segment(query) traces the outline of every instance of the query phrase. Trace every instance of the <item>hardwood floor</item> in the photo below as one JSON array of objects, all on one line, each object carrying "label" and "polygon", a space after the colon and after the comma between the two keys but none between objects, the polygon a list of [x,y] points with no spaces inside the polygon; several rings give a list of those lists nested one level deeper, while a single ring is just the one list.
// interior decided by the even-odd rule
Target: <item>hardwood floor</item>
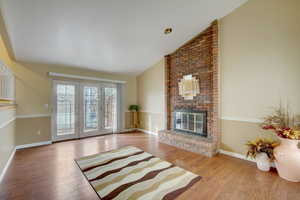
[{"label": "hardwood floor", "polygon": [[191,200],[195,199],[200,200],[228,199],[233,200],[255,199],[260,200],[282,200],[289,199],[293,200],[300,199],[300,183],[294,183],[288,182],[278,177],[275,171],[267,173],[257,170],[255,164],[250,162],[223,155],[218,155],[212,158],[209,158],[164,144],[158,142],[155,136],[139,133],[110,135],[57,143],[51,145],[32,148],[22,150],[18,150],[3,181],[0,185],[0,199],[5,200],[20,199],[24,200],[31,199],[44,200],[49,199],[54,200],[59,199],[78,200],[76,199],[94,200],[98,199],[96,194],[83,175],[75,163],[74,158],[80,157],[125,146],[132,145],[141,148],[150,153],[165,160],[169,161],[185,169],[201,175],[204,178],[196,184],[188,191],[182,194],[178,199],[183,200]]}]

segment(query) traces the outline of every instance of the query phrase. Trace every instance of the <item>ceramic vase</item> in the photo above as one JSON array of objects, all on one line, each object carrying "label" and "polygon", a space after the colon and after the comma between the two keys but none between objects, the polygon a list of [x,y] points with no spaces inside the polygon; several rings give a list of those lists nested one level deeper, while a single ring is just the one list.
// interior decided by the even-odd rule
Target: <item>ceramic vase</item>
[{"label": "ceramic vase", "polygon": [[255,159],[256,159],[257,166],[259,170],[264,171],[269,171],[271,166],[270,160],[266,153],[260,153],[258,154],[257,154]]},{"label": "ceramic vase", "polygon": [[280,177],[289,181],[296,182],[300,182],[300,150],[298,146],[300,140],[293,140],[289,139],[279,138],[281,142],[279,146],[278,146],[274,149],[275,163],[278,173]]}]

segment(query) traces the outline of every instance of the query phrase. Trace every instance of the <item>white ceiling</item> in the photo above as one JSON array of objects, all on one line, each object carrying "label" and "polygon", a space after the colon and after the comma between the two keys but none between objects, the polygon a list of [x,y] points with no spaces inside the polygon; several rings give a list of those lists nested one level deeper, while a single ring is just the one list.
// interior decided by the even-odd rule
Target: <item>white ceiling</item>
[{"label": "white ceiling", "polygon": [[[62,65],[93,69],[108,72],[127,73],[138,74],[159,60],[165,55],[171,52],[206,28],[213,20],[225,16],[247,0],[1,0],[1,8],[15,56],[18,61]],[[173,27],[173,33],[169,35],[164,35],[163,30],[168,27]]]}]

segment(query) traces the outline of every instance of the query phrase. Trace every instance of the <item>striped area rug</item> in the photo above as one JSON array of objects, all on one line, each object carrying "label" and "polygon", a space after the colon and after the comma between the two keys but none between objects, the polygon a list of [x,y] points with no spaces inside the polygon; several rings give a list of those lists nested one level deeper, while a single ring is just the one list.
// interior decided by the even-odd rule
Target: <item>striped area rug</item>
[{"label": "striped area rug", "polygon": [[170,199],[174,199],[182,193],[189,189],[194,184],[199,181],[201,177],[174,165],[168,162],[162,160],[136,147],[130,146],[111,151],[85,157],[80,158],[75,160],[89,182],[102,200],[107,200],[111,199],[118,200],[124,200],[128,199],[133,200],[137,199],[144,200],[158,200],[162,199],[166,200]]}]

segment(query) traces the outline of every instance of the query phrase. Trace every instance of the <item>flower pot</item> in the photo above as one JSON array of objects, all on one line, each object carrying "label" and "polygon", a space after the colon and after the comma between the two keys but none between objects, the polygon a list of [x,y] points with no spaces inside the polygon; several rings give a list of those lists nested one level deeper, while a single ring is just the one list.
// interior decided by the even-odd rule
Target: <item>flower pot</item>
[{"label": "flower pot", "polygon": [[266,153],[260,153],[256,155],[256,161],[258,169],[262,171],[269,171],[271,166],[270,160]]},{"label": "flower pot", "polygon": [[280,177],[289,181],[296,182],[300,182],[300,149],[298,148],[298,144],[300,140],[294,140],[281,138],[279,137],[281,144],[274,149],[275,163],[278,173]]}]

